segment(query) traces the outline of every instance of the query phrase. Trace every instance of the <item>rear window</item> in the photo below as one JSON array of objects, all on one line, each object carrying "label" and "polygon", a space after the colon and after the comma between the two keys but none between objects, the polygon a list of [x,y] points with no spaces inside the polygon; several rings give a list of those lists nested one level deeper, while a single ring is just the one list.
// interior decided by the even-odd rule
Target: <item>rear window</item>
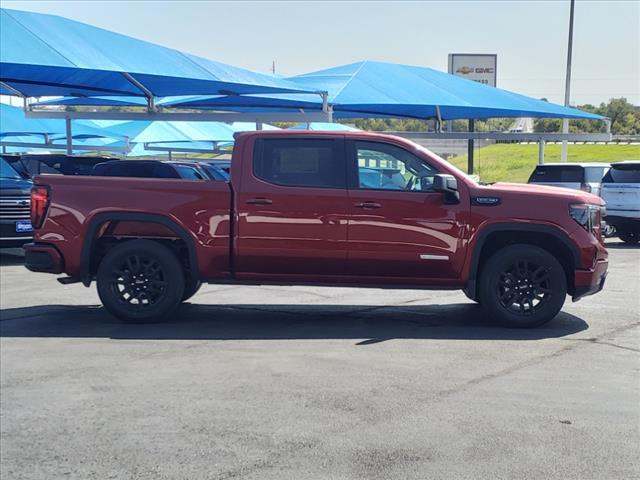
[{"label": "rear window", "polygon": [[608,172],[603,179],[603,183],[640,183],[640,164],[621,164],[617,165],[612,165],[612,168]]},{"label": "rear window", "polygon": [[584,180],[584,168],[579,166],[540,166],[536,167],[529,180],[529,183],[582,183]]},{"label": "rear window", "polygon": [[346,170],[339,146],[340,142],[334,139],[257,139],[254,157],[254,173],[256,177],[271,183],[288,186],[336,188],[346,188]]}]

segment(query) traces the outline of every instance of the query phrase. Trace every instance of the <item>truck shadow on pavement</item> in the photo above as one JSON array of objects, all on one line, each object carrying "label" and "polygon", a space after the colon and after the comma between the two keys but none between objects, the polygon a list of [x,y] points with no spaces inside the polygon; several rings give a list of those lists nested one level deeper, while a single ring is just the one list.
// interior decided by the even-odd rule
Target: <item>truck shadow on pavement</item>
[{"label": "truck shadow on pavement", "polygon": [[169,321],[152,324],[127,324],[114,319],[100,306],[38,306],[0,310],[0,337],[108,338],[112,339],[159,340],[238,340],[341,339],[354,340],[357,345],[367,345],[395,339],[535,340],[562,337],[588,329],[588,324],[580,318],[563,312],[546,325],[536,329],[509,329],[493,325],[479,305],[468,303],[459,304],[400,306],[336,305],[260,305],[242,304],[204,305],[186,304],[177,311]]}]

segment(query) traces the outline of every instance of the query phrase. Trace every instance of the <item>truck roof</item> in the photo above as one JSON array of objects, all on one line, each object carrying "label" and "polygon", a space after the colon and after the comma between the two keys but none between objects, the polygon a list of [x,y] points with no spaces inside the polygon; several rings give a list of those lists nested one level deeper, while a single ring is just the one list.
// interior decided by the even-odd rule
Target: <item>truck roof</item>
[{"label": "truck roof", "polygon": [[255,136],[294,137],[298,136],[305,137],[313,136],[316,137],[322,136],[337,137],[361,137],[392,138],[402,138],[383,132],[353,131],[344,131],[302,130],[296,130],[283,129],[279,130],[263,130],[239,132],[234,134],[234,138],[239,138]]}]

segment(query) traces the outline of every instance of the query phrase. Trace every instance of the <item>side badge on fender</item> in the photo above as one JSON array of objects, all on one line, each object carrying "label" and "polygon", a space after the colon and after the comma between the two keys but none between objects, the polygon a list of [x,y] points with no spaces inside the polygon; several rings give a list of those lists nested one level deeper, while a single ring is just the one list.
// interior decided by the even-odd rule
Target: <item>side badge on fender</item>
[{"label": "side badge on fender", "polygon": [[483,196],[479,197],[471,197],[471,205],[482,206],[495,206],[501,203],[501,197],[488,197]]}]

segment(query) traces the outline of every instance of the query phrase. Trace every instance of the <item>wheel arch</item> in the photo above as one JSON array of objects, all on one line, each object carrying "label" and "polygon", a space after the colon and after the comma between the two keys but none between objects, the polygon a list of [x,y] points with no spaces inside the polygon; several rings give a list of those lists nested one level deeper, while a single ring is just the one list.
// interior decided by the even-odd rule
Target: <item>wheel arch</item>
[{"label": "wheel arch", "polygon": [[502,247],[512,244],[520,243],[536,245],[546,250],[557,258],[565,271],[568,289],[572,292],[574,287],[573,271],[580,263],[580,253],[578,248],[565,232],[559,228],[549,225],[513,223],[501,223],[488,225],[480,230],[477,234],[470,260],[469,275],[465,291],[468,297],[477,300],[478,281],[483,265],[490,256]]},{"label": "wheel arch", "polygon": [[80,260],[80,279],[85,286],[90,286],[92,279],[91,264],[92,266],[92,253],[96,243],[98,230],[106,223],[113,221],[129,221],[159,224],[167,228],[179,238],[185,244],[188,253],[187,256],[189,264],[189,280],[194,282],[198,280],[199,276],[196,247],[194,240],[184,227],[174,220],[164,215],[160,214],[133,212],[103,212],[95,215],[90,219],[84,235]]}]

